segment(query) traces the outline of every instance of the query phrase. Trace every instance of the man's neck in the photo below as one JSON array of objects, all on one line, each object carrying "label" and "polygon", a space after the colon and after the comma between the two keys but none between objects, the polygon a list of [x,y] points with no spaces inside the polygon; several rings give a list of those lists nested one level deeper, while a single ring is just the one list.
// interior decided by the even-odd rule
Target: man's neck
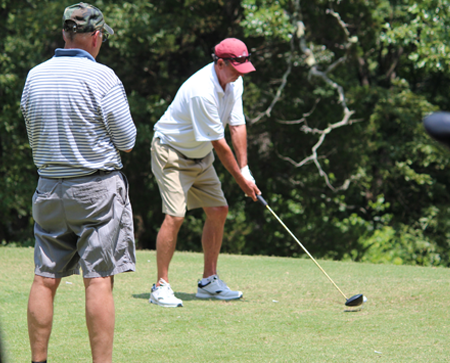
[{"label": "man's neck", "polygon": [[220,85],[224,92],[225,92],[227,84],[222,79],[220,75],[221,75],[220,70],[217,64],[214,64],[214,70],[215,72]]}]

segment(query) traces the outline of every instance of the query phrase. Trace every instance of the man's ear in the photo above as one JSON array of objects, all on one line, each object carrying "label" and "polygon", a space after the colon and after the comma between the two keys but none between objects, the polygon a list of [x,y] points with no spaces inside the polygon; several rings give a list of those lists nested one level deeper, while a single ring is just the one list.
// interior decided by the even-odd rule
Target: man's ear
[{"label": "man's ear", "polygon": [[92,38],[93,43],[92,44],[94,48],[97,46],[98,42],[100,42],[103,40],[99,39],[100,37],[100,32],[101,31],[97,30],[92,37],[93,39]]},{"label": "man's ear", "polygon": [[226,65],[224,60],[220,58],[217,60],[217,66],[218,64],[219,68],[222,68]]}]

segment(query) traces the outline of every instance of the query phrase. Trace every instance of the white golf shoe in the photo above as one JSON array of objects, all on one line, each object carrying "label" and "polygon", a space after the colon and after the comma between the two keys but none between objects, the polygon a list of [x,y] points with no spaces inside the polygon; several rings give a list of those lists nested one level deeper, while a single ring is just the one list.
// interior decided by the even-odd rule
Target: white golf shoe
[{"label": "white golf shoe", "polygon": [[160,286],[153,285],[150,296],[149,302],[160,306],[167,307],[183,307],[183,303],[181,299],[176,298],[170,284],[165,281],[162,277],[159,281]]},{"label": "white golf shoe", "polygon": [[212,299],[227,300],[240,299],[244,294],[240,291],[234,291],[229,288],[224,281],[223,281],[216,275],[214,275],[210,282],[209,282],[202,286],[201,280],[198,284],[198,288],[196,296],[197,298],[206,299]]}]

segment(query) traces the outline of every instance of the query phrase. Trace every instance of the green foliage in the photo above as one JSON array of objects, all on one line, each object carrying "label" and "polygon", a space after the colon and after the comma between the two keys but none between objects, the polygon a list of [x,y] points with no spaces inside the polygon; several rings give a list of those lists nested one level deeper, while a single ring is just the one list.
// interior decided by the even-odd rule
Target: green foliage
[{"label": "green foliage", "polygon": [[392,263],[396,265],[409,264],[417,264],[427,266],[439,265],[441,261],[439,254],[436,251],[436,246],[431,243],[424,235],[422,230],[403,225],[401,228],[394,229],[393,227],[385,226],[381,229],[377,230],[370,236],[362,236],[360,241],[365,250],[361,261],[377,263]]},{"label": "green foliage", "polygon": [[[246,40],[257,71],[245,76],[244,106],[248,121],[249,165],[262,192],[271,207],[314,256],[326,258],[391,263],[449,266],[450,214],[448,151],[425,135],[421,122],[424,115],[449,106],[448,30],[447,1],[377,0],[331,1],[263,0],[221,1],[160,0],[146,1],[101,0],[96,3],[116,33],[101,49],[98,60],[112,68],[123,81],[138,131],[136,147],[132,153],[123,155],[124,170],[129,179],[139,248],[154,248],[156,235],[163,218],[158,188],[150,168],[150,146],[154,125],[167,108],[179,87],[190,75],[209,62],[212,48],[223,38],[231,36]],[[4,20],[0,26],[0,240],[2,244],[32,240],[31,198],[37,178],[19,105],[22,88],[29,69],[52,56],[55,48],[64,46],[61,35],[61,15],[66,5],[54,0],[35,2],[2,0],[0,4],[0,14]],[[236,254],[258,254],[284,256],[304,256],[303,252],[270,213],[244,195],[217,160],[216,165],[230,208],[222,251]],[[201,252],[200,238],[204,217],[201,210],[189,211],[179,235],[178,249]],[[309,156],[322,134],[310,130],[324,130],[344,117],[339,86],[349,110],[354,111],[351,124],[334,129],[317,150],[317,164],[309,161],[298,168],[295,164]],[[324,174],[333,188],[327,187]],[[328,78],[317,76],[320,71]]]},{"label": "green foliage", "polygon": [[289,15],[284,8],[289,7],[290,1],[266,0],[244,0],[241,5],[244,9],[244,14],[245,18],[240,25],[244,28],[246,37],[262,37],[269,38],[274,40],[279,39],[286,41],[289,41],[295,29],[291,22]]},{"label": "green foliage", "polygon": [[446,0],[429,0],[417,2],[412,0],[402,1],[394,7],[397,16],[385,24],[385,31],[379,39],[388,46],[392,44],[411,48],[408,57],[418,68],[425,68],[430,71],[444,71],[448,72],[450,61],[448,56],[450,49],[448,41],[450,26],[450,18],[448,12],[450,6],[450,2]]},{"label": "green foliage", "polygon": [[[31,153],[26,134],[25,126],[19,109],[21,93],[28,70],[37,63],[46,59],[45,51],[52,46],[51,32],[57,28],[61,18],[55,14],[60,10],[56,3],[49,2],[40,12],[40,16],[49,20],[38,24],[30,20],[34,18],[35,6],[30,2],[24,2],[2,1],[0,12],[3,20],[0,29],[0,175],[0,217],[1,221],[0,236],[0,242],[15,240],[26,240],[31,238],[32,222],[30,215],[30,202],[37,179],[34,165],[32,164]],[[33,32],[39,32],[41,37],[33,37]],[[26,27],[22,27],[25,23],[30,24]]]}]

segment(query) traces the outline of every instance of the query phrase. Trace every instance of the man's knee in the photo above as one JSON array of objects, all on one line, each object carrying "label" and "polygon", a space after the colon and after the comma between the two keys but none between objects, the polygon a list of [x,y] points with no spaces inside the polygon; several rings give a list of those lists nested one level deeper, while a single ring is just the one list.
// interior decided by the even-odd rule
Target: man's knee
[{"label": "man's knee", "polygon": [[184,218],[185,217],[175,217],[168,214],[166,214],[162,225],[160,231],[159,229],[159,233],[167,234],[168,233],[172,235],[177,234],[180,229],[182,224],[183,224]]},{"label": "man's knee", "polygon": [[173,216],[166,214],[164,219],[162,228],[167,229],[169,229],[176,232],[180,229],[182,224],[184,220],[184,217],[179,217]]},{"label": "man's knee", "polygon": [[33,284],[37,287],[39,287],[51,290],[53,292],[55,292],[59,285],[61,281],[61,278],[54,278],[46,277],[38,275],[35,275],[34,278]]},{"label": "man's knee", "polygon": [[84,280],[85,289],[92,289],[96,291],[108,292],[113,290],[114,278],[114,276],[105,276],[107,277],[86,278],[82,279]]},{"label": "man's knee", "polygon": [[210,207],[204,208],[204,210],[208,218],[212,220],[217,220],[225,221],[228,213],[228,206],[221,206],[217,207]]}]

